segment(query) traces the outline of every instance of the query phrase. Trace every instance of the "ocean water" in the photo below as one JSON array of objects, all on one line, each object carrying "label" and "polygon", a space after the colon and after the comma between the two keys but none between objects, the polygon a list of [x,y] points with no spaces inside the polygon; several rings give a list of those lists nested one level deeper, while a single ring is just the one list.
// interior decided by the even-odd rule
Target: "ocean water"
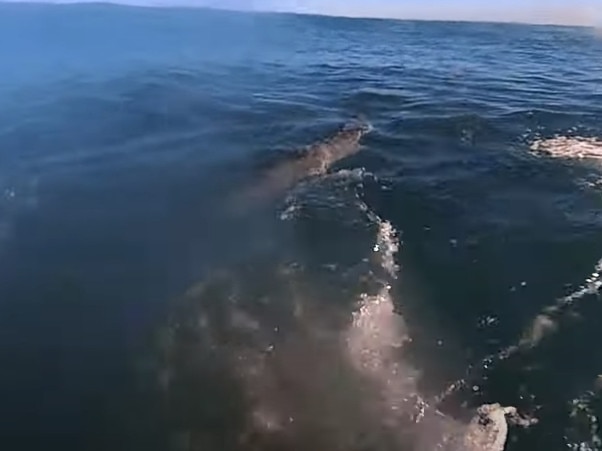
[{"label": "ocean water", "polygon": [[[457,450],[452,440],[464,435],[477,407],[494,403],[515,407],[523,421],[510,421],[505,450],[602,450],[598,419],[602,413],[602,304],[599,298],[602,274],[602,40],[593,28],[347,19],[307,16],[88,5],[0,4],[0,448],[9,450]],[[321,142],[357,118],[373,125],[358,153],[335,163],[324,173],[299,177],[296,184],[275,184],[258,199],[248,197],[272,166],[287,167],[307,144]]]}]

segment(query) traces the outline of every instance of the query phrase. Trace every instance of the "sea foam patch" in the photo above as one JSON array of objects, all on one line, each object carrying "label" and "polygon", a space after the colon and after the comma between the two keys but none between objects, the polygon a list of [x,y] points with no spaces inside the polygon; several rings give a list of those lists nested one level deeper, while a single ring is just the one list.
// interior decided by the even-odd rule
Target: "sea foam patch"
[{"label": "sea foam patch", "polygon": [[535,140],[530,147],[531,151],[543,155],[556,158],[577,159],[583,159],[602,160],[602,139],[594,137],[579,137],[557,136],[555,137]]}]

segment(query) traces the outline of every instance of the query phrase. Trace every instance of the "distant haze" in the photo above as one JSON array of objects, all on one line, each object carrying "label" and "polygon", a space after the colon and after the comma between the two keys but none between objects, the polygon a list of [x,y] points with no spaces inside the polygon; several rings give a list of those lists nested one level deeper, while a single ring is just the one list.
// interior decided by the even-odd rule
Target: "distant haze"
[{"label": "distant haze", "polygon": [[[602,0],[502,0],[495,2],[472,0],[299,0],[111,0],[111,2],[150,6],[193,6],[240,10],[290,12],[319,14],[352,17],[368,17],[410,19],[443,20],[494,21],[578,25],[597,26],[602,25]],[[74,0],[55,0],[70,2]]]},{"label": "distant haze", "polygon": [[396,18],[405,19],[461,20],[480,21],[500,21],[538,23],[549,23],[573,25],[596,25],[602,17],[602,0],[504,0],[496,2],[473,0],[305,0],[219,0],[215,1],[191,0],[183,0],[191,4],[206,3],[218,7],[228,7],[236,9],[247,9],[304,12],[339,16]]}]

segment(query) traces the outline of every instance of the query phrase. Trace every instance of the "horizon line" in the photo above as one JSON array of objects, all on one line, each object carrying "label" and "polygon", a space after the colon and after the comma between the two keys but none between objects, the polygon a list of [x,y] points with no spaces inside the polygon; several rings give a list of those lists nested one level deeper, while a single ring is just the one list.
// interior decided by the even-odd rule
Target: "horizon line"
[{"label": "horizon line", "polygon": [[519,25],[582,28],[599,28],[599,25],[582,23],[564,23],[552,21],[531,21],[515,19],[503,19],[497,20],[491,19],[455,18],[441,18],[413,17],[409,15],[405,17],[396,17],[380,15],[346,14],[335,14],[327,12],[312,11],[275,10],[263,9],[243,9],[222,7],[211,5],[167,4],[159,1],[154,3],[140,3],[135,1],[89,0],[53,0],[49,1],[37,0],[30,1],[10,0],[0,0],[0,4],[23,5],[74,6],[86,6],[99,5],[117,7],[126,7],[156,9],[185,9],[219,11],[246,14],[271,14],[338,18],[354,20],[377,20],[419,22],[468,23]]}]

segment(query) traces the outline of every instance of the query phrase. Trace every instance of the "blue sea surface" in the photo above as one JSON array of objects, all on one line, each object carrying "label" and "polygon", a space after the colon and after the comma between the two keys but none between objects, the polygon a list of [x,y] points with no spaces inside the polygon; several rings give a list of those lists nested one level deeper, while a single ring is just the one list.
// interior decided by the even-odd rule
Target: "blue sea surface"
[{"label": "blue sea surface", "polygon": [[[510,424],[506,450],[602,450],[598,419],[602,413],[602,306],[598,292],[602,275],[602,39],[593,29],[509,24],[398,21],[188,9],[126,7],[102,4],[62,5],[0,3],[0,448],[8,450],[428,450],[468,425],[472,411],[484,403],[514,406],[523,417],[535,420],[527,428]],[[374,130],[363,138],[361,152],[337,162],[323,175],[308,174],[297,185],[277,188],[257,204],[245,200],[269,168],[299,158],[294,151],[324,140],[353,120],[369,121]],[[590,156],[576,158],[572,148],[586,145]]]}]

